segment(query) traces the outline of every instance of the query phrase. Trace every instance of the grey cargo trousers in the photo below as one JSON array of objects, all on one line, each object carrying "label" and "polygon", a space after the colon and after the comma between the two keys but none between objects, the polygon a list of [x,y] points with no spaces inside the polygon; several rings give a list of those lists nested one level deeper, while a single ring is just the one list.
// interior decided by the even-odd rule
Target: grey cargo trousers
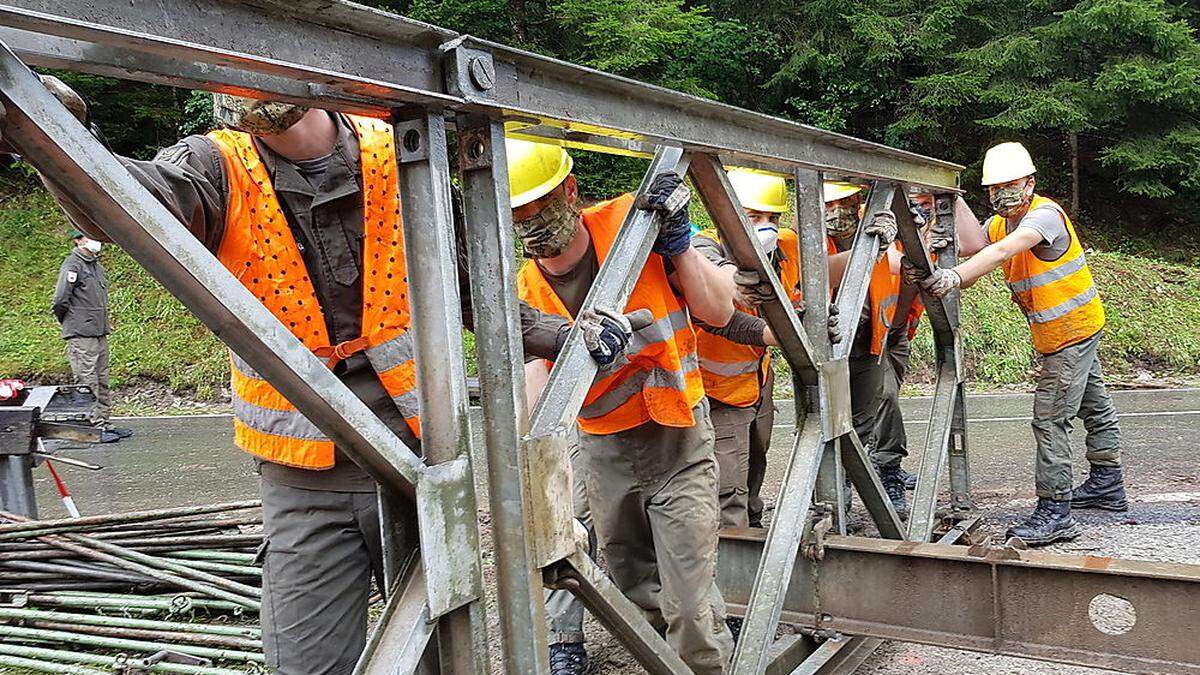
[{"label": "grey cargo trousers", "polygon": [[266,547],[264,562],[261,618],[267,668],[283,675],[342,675],[351,673],[366,641],[368,600],[372,576],[382,583],[382,548],[377,493],[308,490],[282,485],[260,478]]},{"label": "grey cargo trousers", "polygon": [[98,401],[90,420],[94,424],[106,424],[109,418],[111,403],[111,396],[109,384],[109,350],[107,336],[89,337],[78,336],[65,339],[68,360],[76,383],[89,386]]},{"label": "grey cargo trousers", "polygon": [[911,348],[907,335],[902,335],[893,342],[889,339],[880,365],[881,371],[881,391],[876,411],[873,448],[871,456],[873,463],[881,467],[900,467],[902,461],[908,454],[906,433],[900,405],[900,392],[906,374]]},{"label": "grey cargo trousers", "polygon": [[580,434],[580,448],[586,470],[587,489],[600,548],[609,573],[616,585],[644,612],[650,623],[660,630],[690,668],[699,675],[723,674],[733,650],[732,637],[725,623],[725,605],[715,582],[719,514],[717,465],[713,452],[714,435],[705,398],[694,410],[696,425],[688,428],[663,427],[652,422],[625,432],[607,435]]},{"label": "grey cargo trousers", "polygon": [[765,478],[767,460],[774,420],[773,370],[761,388],[760,398],[755,404],[745,407],[731,406],[710,398],[711,416],[715,434],[715,454],[719,467],[720,484],[721,528],[748,527],[760,527],[764,508],[761,491]]},{"label": "grey cargo trousers", "polygon": [[1090,464],[1102,466],[1120,466],[1120,434],[1116,409],[1104,383],[1098,351],[1101,334],[1097,334],[1052,354],[1042,355],[1041,372],[1035,392],[1032,427],[1037,447],[1036,468],[1036,492],[1039,497],[1057,500],[1070,500],[1072,490],[1072,455],[1069,437],[1072,418],[1080,418],[1086,431],[1086,458]]}]

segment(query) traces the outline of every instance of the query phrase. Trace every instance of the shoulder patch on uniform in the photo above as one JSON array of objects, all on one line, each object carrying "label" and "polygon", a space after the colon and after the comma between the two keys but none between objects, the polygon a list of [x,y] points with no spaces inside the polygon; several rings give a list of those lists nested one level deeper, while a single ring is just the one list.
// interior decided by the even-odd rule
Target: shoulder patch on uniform
[{"label": "shoulder patch on uniform", "polygon": [[67,276],[68,283],[74,283],[78,280],[78,275],[76,271],[68,271]]},{"label": "shoulder patch on uniform", "polygon": [[189,147],[181,142],[160,150],[154,160],[180,166],[185,164],[190,155],[191,151]]}]

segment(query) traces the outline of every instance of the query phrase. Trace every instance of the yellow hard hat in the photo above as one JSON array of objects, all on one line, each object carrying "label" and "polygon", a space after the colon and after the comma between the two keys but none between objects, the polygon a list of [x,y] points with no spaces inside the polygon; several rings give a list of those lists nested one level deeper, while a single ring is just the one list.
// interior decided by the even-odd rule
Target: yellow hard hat
[{"label": "yellow hard hat", "polygon": [[844,182],[826,181],[823,186],[823,199],[826,204],[835,201],[846,198],[859,192],[863,189],[862,186]]},{"label": "yellow hard hat", "polygon": [[787,191],[785,178],[777,175],[749,169],[731,169],[727,175],[741,205],[752,210],[775,213],[783,213],[787,208]]},{"label": "yellow hard hat", "polygon": [[543,143],[537,143],[508,137],[505,142],[510,188],[511,208],[517,208],[540,198],[551,192],[572,172],[573,160],[562,146]]},{"label": "yellow hard hat", "polygon": [[1036,170],[1029,153],[1025,147],[1019,142],[1005,142],[990,148],[986,153],[983,164],[981,185],[985,186],[1008,182],[1034,174]]}]

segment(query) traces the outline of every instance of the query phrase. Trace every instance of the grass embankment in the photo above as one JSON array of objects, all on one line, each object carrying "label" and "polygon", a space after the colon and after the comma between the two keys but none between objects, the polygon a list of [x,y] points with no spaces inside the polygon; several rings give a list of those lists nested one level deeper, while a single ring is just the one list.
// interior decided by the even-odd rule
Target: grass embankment
[{"label": "grass embankment", "polygon": [[[1089,259],[1110,318],[1102,353],[1110,377],[1122,380],[1146,371],[1159,376],[1194,377],[1200,370],[1200,269],[1195,255],[1177,242],[1159,243],[1084,231],[1084,240],[1103,249],[1090,251]],[[19,376],[35,382],[62,381],[70,375],[57,327],[49,308],[58,268],[70,247],[65,220],[49,198],[39,189],[0,202],[0,238],[5,243],[0,259],[0,285],[5,295],[0,311],[0,376]],[[117,332],[111,340],[113,381],[117,387],[154,382],[198,398],[219,398],[226,388],[226,359],[223,347],[207,330],[124,253],[111,246],[101,254],[110,278],[112,313]],[[977,389],[1025,383],[1032,362],[1027,329],[996,273],[965,293],[963,307],[963,332],[968,372]],[[932,349],[928,327],[924,325],[915,345],[913,365],[915,383],[928,377]]]}]

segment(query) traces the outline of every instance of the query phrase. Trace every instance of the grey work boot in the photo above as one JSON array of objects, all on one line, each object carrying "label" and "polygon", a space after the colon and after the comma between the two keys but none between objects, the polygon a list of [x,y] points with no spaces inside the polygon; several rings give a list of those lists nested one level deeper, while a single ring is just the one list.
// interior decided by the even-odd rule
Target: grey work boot
[{"label": "grey work boot", "polygon": [[556,643],[549,646],[550,662],[550,671],[552,675],[583,675],[588,669],[588,656],[584,643]]},{"label": "grey work boot", "polygon": [[903,470],[899,467],[878,467],[880,479],[886,493],[898,517],[902,520],[907,520],[909,512],[906,496],[905,480],[903,474]]},{"label": "grey work boot", "polygon": [[917,482],[917,475],[909,472],[908,472],[901,467],[899,469],[899,473],[903,481],[905,489],[910,491],[915,490]]},{"label": "grey work boot", "polygon": [[1123,475],[1121,467],[1091,465],[1088,479],[1072,491],[1071,504],[1072,508],[1092,508],[1122,512],[1128,509],[1126,494],[1123,484]]},{"label": "grey work boot", "polygon": [[1080,528],[1070,512],[1071,502],[1067,500],[1053,500],[1039,497],[1035,510],[1025,521],[1008,529],[1005,537],[1017,537],[1030,546],[1046,545],[1060,540],[1072,540],[1080,534]]}]

